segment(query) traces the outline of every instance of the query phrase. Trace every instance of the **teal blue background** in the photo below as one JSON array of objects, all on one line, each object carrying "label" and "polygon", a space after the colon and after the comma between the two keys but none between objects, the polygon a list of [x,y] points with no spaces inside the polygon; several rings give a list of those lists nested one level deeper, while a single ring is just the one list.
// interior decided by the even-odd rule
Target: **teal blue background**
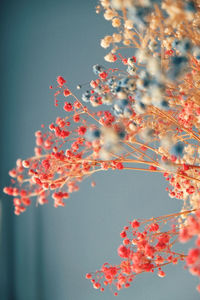
[{"label": "teal blue background", "polygon": [[[121,241],[119,234],[124,225],[132,218],[157,216],[178,211],[181,206],[180,201],[169,198],[165,191],[166,183],[158,174],[135,173],[130,171],[101,173],[93,176],[97,183],[96,189],[91,188],[89,178],[82,184],[79,192],[72,195],[65,208],[55,209],[52,204],[36,208],[34,204],[20,218],[13,215],[12,200],[1,192],[0,217],[0,300],[81,300],[114,299],[108,288],[104,294],[94,290],[89,281],[85,279],[85,273],[96,270],[106,261],[118,264],[117,248]],[[69,85],[74,91],[77,84],[93,79],[92,66],[97,63],[104,64],[103,57],[106,52],[99,45],[100,40],[104,35],[112,32],[111,25],[100,16],[95,14],[95,0],[76,0],[72,1],[54,0],[45,1],[33,0],[1,1],[0,23],[1,49],[0,61],[1,77],[0,101],[1,109],[1,161],[0,180],[1,188],[9,183],[8,172],[14,165],[18,157],[26,158],[33,154],[34,142],[34,133],[42,123],[47,124],[55,120],[58,113],[53,104],[53,96],[48,87],[53,83],[58,75],[63,75],[68,81]],[[167,276],[163,280],[152,274],[139,275],[132,287],[121,292],[117,299],[158,300],[180,299],[185,300],[196,300],[200,298],[195,289],[198,281],[180,266],[166,267]]]}]

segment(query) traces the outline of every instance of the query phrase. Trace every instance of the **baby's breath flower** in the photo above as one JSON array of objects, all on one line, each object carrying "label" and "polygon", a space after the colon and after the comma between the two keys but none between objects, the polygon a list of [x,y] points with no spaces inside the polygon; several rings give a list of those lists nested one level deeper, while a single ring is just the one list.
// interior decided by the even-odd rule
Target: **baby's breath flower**
[{"label": "baby's breath flower", "polygon": [[105,56],[104,57],[105,61],[110,62],[115,62],[115,60],[116,60],[114,55],[111,53],[109,53]]},{"label": "baby's breath flower", "polygon": [[116,15],[116,13],[111,9],[107,9],[104,14],[104,18],[109,21],[110,20],[112,20]]},{"label": "baby's breath flower", "polygon": [[121,34],[114,33],[112,37],[113,37],[113,42],[117,43],[121,42],[122,38]]},{"label": "baby's breath flower", "polygon": [[115,27],[120,27],[121,23],[120,19],[118,18],[113,18],[112,21],[112,26]]},{"label": "baby's breath flower", "polygon": [[129,30],[131,30],[133,27],[133,21],[131,20],[126,20],[124,24],[124,27]]}]

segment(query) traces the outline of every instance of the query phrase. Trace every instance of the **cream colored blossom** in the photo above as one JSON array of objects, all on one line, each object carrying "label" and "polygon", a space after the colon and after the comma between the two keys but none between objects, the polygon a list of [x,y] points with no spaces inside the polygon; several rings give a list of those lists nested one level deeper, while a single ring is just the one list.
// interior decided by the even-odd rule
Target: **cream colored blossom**
[{"label": "cream colored blossom", "polygon": [[121,34],[115,33],[114,33],[112,37],[113,37],[113,42],[118,43],[120,42],[122,38]]},{"label": "cream colored blossom", "polygon": [[124,26],[125,28],[130,30],[131,29],[133,28],[133,21],[131,20],[126,20],[124,24]]},{"label": "cream colored blossom", "polygon": [[115,27],[120,27],[121,23],[120,19],[118,18],[114,18],[112,21],[112,26]]},{"label": "cream colored blossom", "polygon": [[104,57],[105,61],[110,62],[114,62],[115,60],[115,59],[112,53],[109,53],[105,56]]},{"label": "cream colored blossom", "polygon": [[116,15],[116,13],[111,9],[107,9],[104,14],[104,18],[107,20],[112,20]]}]

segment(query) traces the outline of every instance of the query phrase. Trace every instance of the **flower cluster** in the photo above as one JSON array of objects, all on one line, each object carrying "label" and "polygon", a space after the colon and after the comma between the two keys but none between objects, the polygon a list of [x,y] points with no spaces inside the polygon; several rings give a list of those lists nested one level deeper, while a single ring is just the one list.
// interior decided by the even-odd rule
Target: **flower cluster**
[{"label": "flower cluster", "polygon": [[[77,191],[82,180],[96,172],[109,170],[131,170],[162,173],[168,183],[167,190],[171,198],[181,199],[183,203],[181,215],[185,217],[173,228],[163,234],[157,221],[150,220],[151,226],[146,224],[143,231],[131,228],[131,237],[127,239],[128,226],[121,235],[125,238],[117,253],[125,260],[118,266],[105,265],[92,277],[93,287],[102,289],[101,279],[105,277],[105,285],[114,284],[119,289],[124,286],[128,287],[136,274],[158,269],[160,277],[164,275],[161,266],[168,263],[174,263],[185,258],[184,254],[178,254],[172,251],[172,245],[178,240],[173,237],[178,236],[181,241],[186,241],[197,234],[197,247],[199,247],[199,214],[193,215],[200,207],[200,137],[199,133],[200,115],[200,4],[194,0],[177,1],[169,0],[101,0],[96,9],[97,14],[103,11],[104,18],[111,22],[114,31],[112,35],[107,35],[100,41],[101,47],[111,49],[105,56],[105,62],[114,63],[111,67],[97,64],[93,66],[94,77],[89,84],[88,89],[83,91],[81,99],[78,99],[68,86],[66,81],[62,76],[58,76],[56,86],[49,86],[54,93],[55,106],[62,106],[66,117],[59,117],[45,129],[36,132],[36,141],[35,156],[22,160],[18,159],[16,167],[10,171],[12,185],[4,188],[4,192],[14,197],[15,214],[19,215],[31,204],[32,198],[36,196],[36,204],[46,204],[51,194],[55,207],[64,206],[71,193]],[[200,261],[199,250],[195,248],[189,252],[186,262],[191,272],[199,276]],[[187,234],[193,218],[198,225],[196,229]],[[190,214],[182,213],[189,210]],[[83,89],[78,84],[77,89]]]},{"label": "flower cluster", "polygon": [[[195,248],[190,249],[187,256],[186,261],[186,266],[188,267],[189,271],[191,274],[197,276],[200,280],[200,212],[199,210],[195,212],[195,215],[190,215],[187,219],[184,226],[179,230],[179,241],[182,243],[188,242],[190,240],[195,237],[196,239],[195,244]],[[200,283],[197,287],[197,289],[200,293]]]},{"label": "flower cluster", "polygon": [[[104,287],[107,286],[112,287],[118,290],[129,287],[131,283],[137,275],[146,272],[154,273],[156,270],[158,277],[165,277],[165,272],[163,271],[163,267],[169,264],[175,264],[185,259],[185,255],[182,253],[177,253],[172,249],[177,238],[180,224],[178,222],[181,216],[185,217],[191,213],[191,211],[186,211],[181,213],[164,216],[147,220],[133,220],[129,225],[124,227],[120,234],[120,235],[123,240],[123,244],[120,245],[118,249],[118,255],[122,260],[119,265],[114,266],[108,263],[103,264],[100,270],[99,270],[94,273],[87,273],[86,278],[91,280],[94,288],[104,291]],[[199,277],[199,267],[198,262],[200,253],[200,249],[191,249],[186,260],[187,264],[194,273]],[[194,218],[190,215],[188,219],[191,220],[187,226],[183,225],[182,229],[182,234],[180,232],[180,240],[183,235],[186,236],[192,226],[194,234],[199,234],[200,225],[192,221]],[[197,264],[197,266],[190,267],[195,264]],[[118,295],[115,291],[113,295]],[[188,238],[192,236],[188,234]],[[182,238],[183,241],[187,240]],[[197,217],[199,214],[198,210]]]}]

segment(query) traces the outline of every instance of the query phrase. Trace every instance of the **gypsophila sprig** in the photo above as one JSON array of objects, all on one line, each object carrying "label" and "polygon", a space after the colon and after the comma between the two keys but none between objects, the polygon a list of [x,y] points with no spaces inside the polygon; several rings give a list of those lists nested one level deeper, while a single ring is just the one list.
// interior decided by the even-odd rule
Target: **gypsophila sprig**
[{"label": "gypsophila sprig", "polygon": [[[200,92],[200,5],[198,1],[148,0],[101,0],[96,8],[96,13],[102,13],[105,19],[111,23],[113,33],[101,38],[100,45],[108,51],[104,58],[106,66],[97,64],[93,66],[94,77],[86,90],[79,84],[77,89],[82,89],[82,96],[79,100],[69,87],[65,78],[58,76],[55,84],[49,88],[54,92],[54,106],[62,107],[66,114],[63,118],[59,117],[45,129],[35,132],[36,140],[35,156],[23,160],[17,159],[16,167],[8,173],[12,178],[12,185],[4,188],[4,192],[12,196],[16,215],[24,212],[31,203],[32,199],[36,197],[36,204],[45,205],[52,196],[55,207],[64,206],[71,193],[78,191],[80,182],[94,173],[109,170],[129,170],[161,173],[167,181],[167,190],[170,197],[182,200],[183,205],[181,212],[147,220],[134,220],[120,232],[124,242],[118,249],[118,254],[122,260],[119,265],[104,264],[100,270],[86,275],[96,289],[104,290],[106,285],[118,290],[129,287],[135,276],[144,272],[157,272],[158,276],[165,277],[163,267],[168,264],[175,264],[183,260],[190,272],[200,278],[200,145]],[[186,254],[174,251],[177,242],[184,243],[192,239],[196,237],[195,246]],[[200,292],[200,284],[196,289]],[[94,113],[92,107],[97,108]],[[117,291],[112,290],[116,296]]]}]

